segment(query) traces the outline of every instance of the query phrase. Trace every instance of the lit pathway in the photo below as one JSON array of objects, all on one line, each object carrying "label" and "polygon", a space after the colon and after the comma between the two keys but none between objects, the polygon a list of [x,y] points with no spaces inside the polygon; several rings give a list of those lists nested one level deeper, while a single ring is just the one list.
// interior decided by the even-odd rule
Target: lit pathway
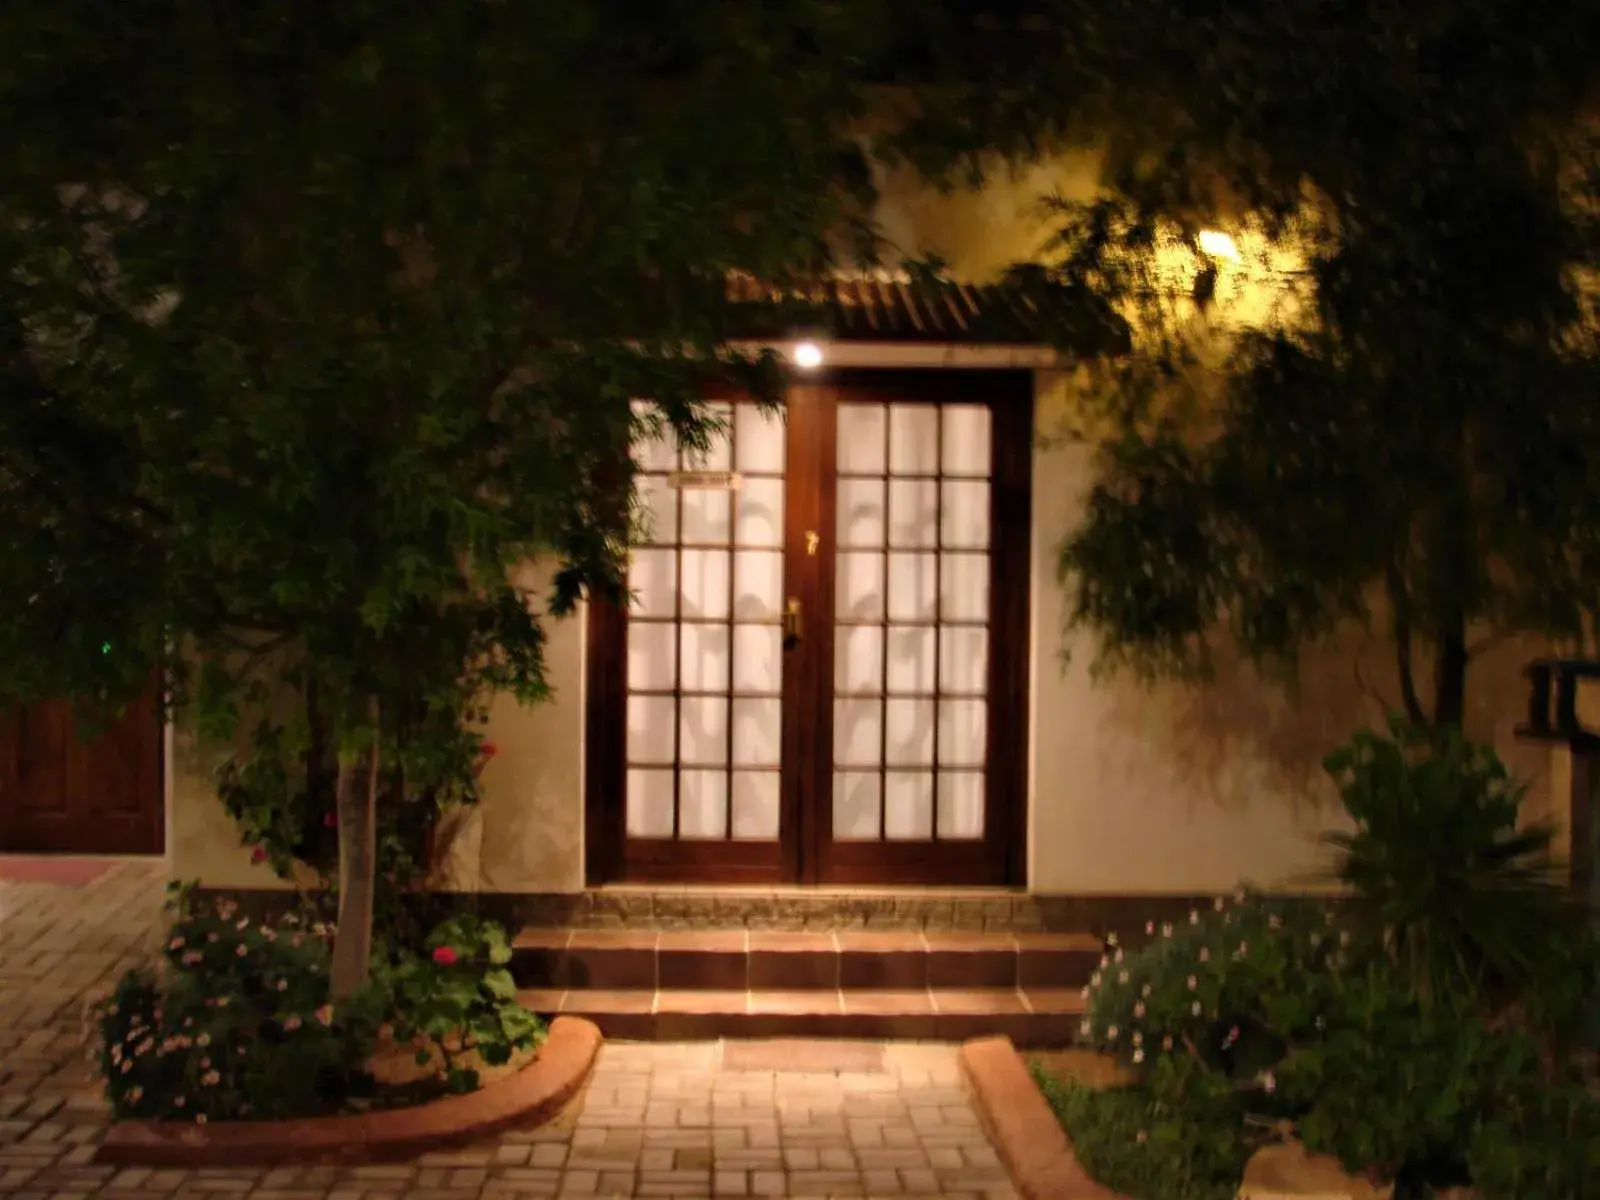
[{"label": "lit pathway", "polygon": [[892,1044],[881,1049],[788,1043],[776,1055],[762,1048],[711,1044],[609,1044],[582,1100],[551,1125],[407,1164],[366,1167],[161,1171],[97,1168],[87,1161],[106,1121],[80,1042],[83,1003],[160,944],[163,873],[157,864],[122,864],[82,889],[0,881],[0,1195],[21,1200],[64,1200],[87,1197],[252,1197],[256,1200],[467,1200],[528,1197],[737,1196],[945,1198],[949,1200],[1014,1200],[1015,1193],[976,1119],[960,1081],[952,1046]]}]

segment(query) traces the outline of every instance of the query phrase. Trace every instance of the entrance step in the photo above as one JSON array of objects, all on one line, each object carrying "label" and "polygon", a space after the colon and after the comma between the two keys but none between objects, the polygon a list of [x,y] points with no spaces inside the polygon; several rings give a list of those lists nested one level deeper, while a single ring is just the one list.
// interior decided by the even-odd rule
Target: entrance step
[{"label": "entrance step", "polygon": [[1028,1047],[1063,1046],[1074,1039],[1082,1007],[1081,989],[1100,963],[1104,948],[1098,938],[1082,934],[829,931],[821,933],[736,930],[598,930],[593,929],[527,929],[515,939],[512,968],[526,1006],[541,1013],[582,1015],[596,1021],[608,1036],[624,1038],[802,1037],[881,1037],[955,1039],[1004,1033]]},{"label": "entrance step", "polygon": [[597,1023],[605,1037],[624,1040],[704,1040],[726,1038],[898,1039],[956,1041],[1004,1033],[1023,1048],[1056,1048],[1076,1041],[1084,1003],[1080,990],[1043,990],[987,989],[895,991],[862,990],[752,991],[592,989],[527,989],[518,994],[523,1006],[545,1015],[577,1015]]}]

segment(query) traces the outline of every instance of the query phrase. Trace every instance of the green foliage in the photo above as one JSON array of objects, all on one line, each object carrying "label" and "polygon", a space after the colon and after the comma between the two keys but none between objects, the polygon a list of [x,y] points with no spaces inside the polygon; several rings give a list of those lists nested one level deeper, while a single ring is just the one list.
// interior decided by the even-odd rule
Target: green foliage
[{"label": "green foliage", "polygon": [[1325,1022],[1325,1003],[1332,975],[1349,959],[1349,935],[1331,924],[1331,915],[1310,904],[1269,900],[1240,892],[1230,904],[1220,899],[1209,910],[1192,912],[1188,922],[1150,927],[1151,941],[1133,954],[1116,947],[1086,988],[1089,1006],[1082,1031],[1096,1048],[1115,1055],[1144,1078],[1168,1058],[1193,1059],[1243,1087],[1263,1089],[1266,1072],[1280,1060],[1291,1040],[1311,1035]]},{"label": "green foliage", "polygon": [[371,1089],[364,1069],[379,1031],[368,999],[336,1010],[328,999],[328,940],[325,928],[308,928],[293,918],[257,924],[224,906],[209,912],[191,908],[174,923],[164,950],[167,969],[159,975],[146,971],[129,972],[99,1011],[95,1057],[116,1117],[197,1120],[297,1117],[338,1111],[354,1096]]},{"label": "green foliage", "polygon": [[1058,1078],[1035,1065],[1034,1078],[1072,1139],[1075,1154],[1095,1179],[1120,1194],[1139,1200],[1233,1200],[1246,1164],[1258,1141],[1247,1134],[1241,1106],[1229,1096],[1202,1096],[1195,1077],[1174,1061],[1165,1063],[1159,1073],[1166,1081],[1165,1098],[1146,1087],[1122,1087],[1100,1090]]},{"label": "green foliage", "polygon": [[1493,1115],[1478,1126],[1469,1149],[1470,1173],[1482,1200],[1569,1200],[1593,1195],[1600,1176],[1600,1102],[1580,1080],[1564,1080],[1554,1085],[1531,1085],[1525,1078],[1496,1095]]},{"label": "green foliage", "polygon": [[[1391,636],[1407,714],[1414,720],[1458,725],[1476,637],[1524,631],[1572,643],[1587,637],[1600,571],[1597,506],[1588,465],[1600,456],[1594,292],[1600,164],[1590,105],[1600,59],[1600,16],[1582,0],[1551,0],[1531,30],[1513,0],[1438,0],[1329,8],[1316,0],[1242,0],[1197,11],[1169,0],[1043,0],[1038,5],[973,4],[934,55],[944,88],[922,99],[901,147],[926,169],[985,175],[999,149],[1012,159],[1092,143],[1104,162],[1100,195],[1061,201],[1055,267],[1065,281],[1094,287],[1135,317],[1136,354],[1102,373],[1090,433],[1102,439],[1097,486],[1060,555],[1070,627],[1094,635],[1101,664],[1156,675],[1201,675],[1236,648],[1259,663],[1292,669],[1303,647],[1335,638],[1351,621],[1374,624]],[[1197,231],[1212,225],[1300,256],[1282,264],[1247,250],[1239,264],[1195,255]],[[1246,282],[1266,289],[1260,323],[1229,323],[1227,293]]]},{"label": "green foliage", "polygon": [[540,1045],[546,1032],[540,1019],[517,1003],[517,989],[508,967],[513,953],[502,926],[470,916],[457,916],[441,924],[429,936],[422,954],[400,949],[393,962],[384,964],[376,974],[374,986],[390,996],[394,1036],[401,1044],[424,1038],[426,1045],[418,1051],[418,1066],[438,1060],[438,1073],[451,1092],[471,1091],[478,1085],[478,1071],[459,1062],[462,1051],[472,1050],[491,1067],[509,1062],[514,1052]]},{"label": "green foliage", "polygon": [[1521,997],[1538,994],[1545,982],[1574,975],[1560,963],[1583,936],[1552,868],[1550,828],[1518,823],[1523,789],[1514,783],[1492,749],[1468,743],[1457,734],[1424,730],[1395,718],[1386,737],[1364,730],[1325,761],[1356,830],[1326,834],[1324,840],[1338,852],[1335,875],[1352,893],[1347,913],[1396,960],[1421,996]]}]

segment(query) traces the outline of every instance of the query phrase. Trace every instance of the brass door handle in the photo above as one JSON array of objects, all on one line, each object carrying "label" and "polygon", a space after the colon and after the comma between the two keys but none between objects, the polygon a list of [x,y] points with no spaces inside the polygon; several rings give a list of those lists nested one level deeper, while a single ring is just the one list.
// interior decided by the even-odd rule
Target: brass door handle
[{"label": "brass door handle", "polygon": [[797,643],[801,640],[803,629],[802,604],[798,598],[792,597],[788,599],[784,616],[784,636],[786,643],[791,644]]}]

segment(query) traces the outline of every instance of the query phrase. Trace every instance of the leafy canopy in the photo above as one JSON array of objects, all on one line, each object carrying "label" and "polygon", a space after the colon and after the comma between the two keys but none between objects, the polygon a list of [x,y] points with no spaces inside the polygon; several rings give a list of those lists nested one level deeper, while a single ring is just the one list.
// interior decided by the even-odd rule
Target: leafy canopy
[{"label": "leafy canopy", "polygon": [[[1097,634],[1104,664],[1160,675],[1204,673],[1222,636],[1260,662],[1285,663],[1350,620],[1382,621],[1394,639],[1405,705],[1413,720],[1460,721],[1472,632],[1528,631],[1573,642],[1589,634],[1600,555],[1600,499],[1587,466],[1600,451],[1593,307],[1597,163],[1591,111],[1600,15],[1591,4],[1555,0],[1530,23],[1526,7],[1501,0],[1326,5],[1313,0],[1180,4],[1167,0],[1045,0],[995,6],[939,61],[951,88],[925,104],[903,148],[928,169],[984,171],[996,150],[1020,158],[1074,143],[1103,151],[1105,192],[1086,203],[1060,203],[1059,271],[1116,297],[1137,319],[1142,351],[1109,372],[1099,397],[1109,429],[1085,519],[1061,550],[1071,624]],[[1251,330],[1228,329],[1211,303],[1243,267],[1193,254],[1201,228],[1216,225],[1300,257],[1294,275],[1273,281],[1287,300]],[[1432,698],[1413,669],[1414,647],[1432,655]],[[1177,285],[1162,270],[1187,253],[1192,263]]]}]

